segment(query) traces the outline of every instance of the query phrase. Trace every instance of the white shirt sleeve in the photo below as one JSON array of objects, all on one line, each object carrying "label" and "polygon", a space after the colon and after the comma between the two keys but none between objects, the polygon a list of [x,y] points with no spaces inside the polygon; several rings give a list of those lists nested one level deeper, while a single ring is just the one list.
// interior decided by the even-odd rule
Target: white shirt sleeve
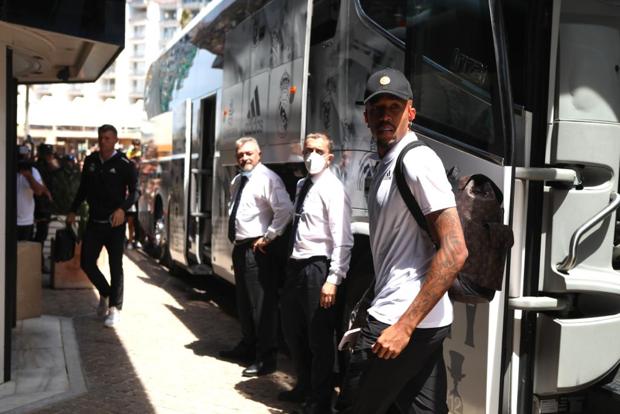
[{"label": "white shirt sleeve", "polygon": [[32,167],[32,175],[35,181],[43,185],[42,177],[41,176],[37,168],[36,167]]},{"label": "white shirt sleeve", "polygon": [[266,232],[265,236],[271,240],[283,233],[286,227],[293,217],[293,205],[290,200],[289,195],[286,190],[282,181],[279,177],[274,177],[268,180],[268,188],[266,188],[266,195],[273,212],[273,218]]},{"label": "white shirt sleeve", "polygon": [[329,198],[330,202],[327,206],[329,229],[333,243],[333,248],[330,260],[330,266],[327,281],[338,286],[346,276],[349,269],[353,239],[351,228],[351,200],[341,184],[329,190],[338,194]]},{"label": "white shirt sleeve", "polygon": [[443,163],[434,151],[427,147],[418,147],[408,152],[403,159],[404,163],[406,179],[409,186],[424,215],[451,207],[455,207],[455,200],[452,188],[447,178]]}]

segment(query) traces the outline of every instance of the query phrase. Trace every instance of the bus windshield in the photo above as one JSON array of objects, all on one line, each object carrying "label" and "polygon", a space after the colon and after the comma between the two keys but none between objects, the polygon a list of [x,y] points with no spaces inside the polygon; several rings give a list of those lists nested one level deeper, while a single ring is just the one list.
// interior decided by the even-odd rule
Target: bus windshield
[{"label": "bus windshield", "polygon": [[408,50],[412,65],[414,94],[414,104],[417,110],[417,123],[471,147],[502,157],[504,147],[502,138],[497,136],[493,109],[497,91],[497,79],[495,66],[493,42],[488,5],[485,1],[456,2],[445,0],[430,1],[414,1],[414,7],[408,7]]}]

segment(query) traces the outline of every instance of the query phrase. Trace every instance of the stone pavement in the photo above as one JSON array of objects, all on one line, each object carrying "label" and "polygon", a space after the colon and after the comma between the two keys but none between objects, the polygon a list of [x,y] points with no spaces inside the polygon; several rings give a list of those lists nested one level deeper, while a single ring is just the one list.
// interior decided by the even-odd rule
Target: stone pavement
[{"label": "stone pavement", "polygon": [[151,259],[137,251],[129,251],[124,260],[125,278],[125,299],[120,326],[116,329],[107,329],[94,313],[98,300],[95,290],[61,290],[43,289],[43,314],[72,318],[75,330],[87,392],[77,397],[50,405],[35,412],[44,414],[153,413],[198,413],[202,414],[253,413],[290,413],[295,406],[277,401],[277,393],[292,386],[291,365],[286,357],[279,356],[279,371],[271,375],[249,379],[241,376],[242,366],[218,359],[217,352],[235,345],[240,337],[238,324],[234,316],[234,288],[225,282],[214,278],[173,277]]}]

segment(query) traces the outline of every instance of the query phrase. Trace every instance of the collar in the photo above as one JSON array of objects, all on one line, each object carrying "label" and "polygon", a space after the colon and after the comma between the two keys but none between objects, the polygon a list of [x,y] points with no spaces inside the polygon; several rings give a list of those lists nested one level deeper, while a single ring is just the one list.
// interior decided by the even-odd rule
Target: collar
[{"label": "collar", "polygon": [[102,164],[103,164],[108,161],[109,161],[116,156],[118,152],[115,149],[112,154],[107,160],[103,160],[103,157],[102,159],[100,151],[98,151],[98,157],[101,163]]},{"label": "collar", "polygon": [[260,171],[263,167],[263,165],[260,161],[251,171],[247,172],[240,171],[238,174],[240,176],[244,176],[250,179],[255,173],[260,174]]},{"label": "collar", "polygon": [[384,157],[380,159],[382,163],[386,164],[390,162],[396,158],[400,153],[403,148],[408,144],[417,140],[418,139],[416,135],[413,131],[409,131],[406,135],[386,153]]}]

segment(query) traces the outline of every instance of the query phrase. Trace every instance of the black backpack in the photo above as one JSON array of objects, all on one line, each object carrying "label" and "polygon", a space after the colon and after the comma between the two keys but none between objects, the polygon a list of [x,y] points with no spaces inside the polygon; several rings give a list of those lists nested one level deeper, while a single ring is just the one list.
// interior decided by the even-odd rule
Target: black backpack
[{"label": "black backpack", "polygon": [[[462,224],[464,236],[469,255],[463,267],[449,290],[449,295],[452,300],[467,303],[487,303],[492,300],[496,291],[501,290],[505,263],[508,251],[513,244],[513,233],[509,226],[503,224],[502,192],[487,176],[478,174],[460,178],[454,190],[457,210]],[[426,145],[418,140],[406,145],[397,158],[394,174],[399,191],[408,208],[418,224],[429,236],[433,240],[426,219],[405,180],[403,169],[403,159],[407,152],[413,148]]]},{"label": "black backpack", "polygon": [[54,262],[62,262],[70,260],[73,258],[75,250],[75,245],[77,237],[74,231],[68,226],[63,229],[58,229],[55,234],[55,238],[53,242],[53,258]]}]

